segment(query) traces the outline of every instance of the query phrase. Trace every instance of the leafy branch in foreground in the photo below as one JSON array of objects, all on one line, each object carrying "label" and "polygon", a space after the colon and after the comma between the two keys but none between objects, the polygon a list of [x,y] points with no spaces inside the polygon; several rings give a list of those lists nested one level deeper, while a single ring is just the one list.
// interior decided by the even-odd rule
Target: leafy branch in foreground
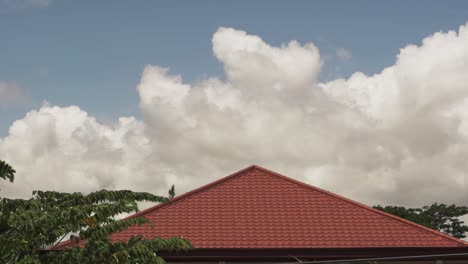
[{"label": "leafy branch in foreground", "polygon": [[[126,242],[112,242],[110,238],[111,234],[124,230],[134,225],[153,225],[147,219],[139,217],[120,220],[116,220],[117,215],[134,213],[138,211],[138,202],[146,201],[167,203],[175,195],[173,186],[168,193],[170,198],[158,196],[144,192],[102,190],[85,195],[81,193],[65,193],[50,191],[34,191],[31,199],[18,199],[0,198],[0,263],[143,263],[150,262],[161,263],[165,261],[158,255],[158,251],[183,250],[191,249],[191,244],[183,238],[162,239],[158,238],[148,239],[136,235]],[[59,243],[71,234],[75,235],[73,240],[87,241],[76,246],[60,250],[56,250]],[[6,163],[0,160],[0,177],[12,181],[15,171]]]},{"label": "leafy branch in foreground", "polygon": [[0,178],[3,179],[7,179],[11,182],[13,182],[14,178],[14,175],[16,172],[11,166],[4,161],[0,160]]}]

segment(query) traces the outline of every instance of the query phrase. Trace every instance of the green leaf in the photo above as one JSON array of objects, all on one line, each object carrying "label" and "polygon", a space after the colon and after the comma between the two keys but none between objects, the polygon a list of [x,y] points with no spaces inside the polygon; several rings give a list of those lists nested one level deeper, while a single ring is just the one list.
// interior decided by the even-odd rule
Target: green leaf
[{"label": "green leaf", "polygon": [[0,160],[0,178],[10,180],[8,181],[13,182],[14,178],[14,175],[16,172],[11,166],[4,161],[2,160]]},{"label": "green leaf", "polygon": [[175,187],[176,186],[172,185],[168,193],[169,195],[169,199],[173,199],[175,196]]},{"label": "green leaf", "polygon": [[[169,197],[163,197],[144,192],[135,192],[128,190],[100,190],[86,195],[81,193],[66,193],[51,191],[34,191],[31,199],[18,199],[0,198],[0,263],[135,263],[165,263],[157,253],[162,250],[188,250],[192,248],[190,242],[180,238],[162,239],[158,238],[147,239],[142,236],[135,236],[124,242],[113,243],[110,239],[111,235],[135,225],[145,225],[154,226],[152,222],[143,217],[130,218],[118,221],[116,217],[124,213],[128,214],[138,212],[138,202],[146,201],[153,202],[169,202],[174,196],[174,186],[169,191]],[[0,171],[2,178],[12,180],[15,172],[9,165],[2,161]],[[60,242],[73,233],[72,241],[76,242],[73,247],[60,250],[56,250]]]}]

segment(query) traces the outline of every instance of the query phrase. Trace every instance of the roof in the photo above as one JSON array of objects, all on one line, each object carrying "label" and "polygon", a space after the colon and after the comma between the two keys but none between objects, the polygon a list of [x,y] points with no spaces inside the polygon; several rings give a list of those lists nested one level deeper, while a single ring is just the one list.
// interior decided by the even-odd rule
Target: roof
[{"label": "roof", "polygon": [[146,238],[161,237],[166,238],[179,236],[190,240],[196,249],[272,249],[299,248],[303,249],[322,248],[425,248],[464,247],[468,246],[466,242],[403,219],[380,211],[332,193],[287,177],[261,167],[254,165],[219,180],[177,197],[169,204],[161,204],[140,212],[130,217],[143,216],[155,223],[153,227],[147,225],[135,226],[111,236],[113,241],[127,241],[132,235],[143,234]]}]

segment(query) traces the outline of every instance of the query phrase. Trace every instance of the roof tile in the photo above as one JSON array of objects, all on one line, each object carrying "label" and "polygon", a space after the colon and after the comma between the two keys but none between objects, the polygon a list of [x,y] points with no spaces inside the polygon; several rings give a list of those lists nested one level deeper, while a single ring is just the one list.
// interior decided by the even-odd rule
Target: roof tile
[{"label": "roof tile", "polygon": [[181,236],[190,240],[196,248],[340,248],[363,247],[459,247],[468,246],[465,242],[397,217],[382,212],[318,188],[306,184],[254,165],[210,184],[175,198],[172,204],[157,205],[130,217],[143,216],[155,223],[154,229],[148,225],[132,227],[111,237],[115,241],[127,240],[133,235],[142,234],[148,238]]}]

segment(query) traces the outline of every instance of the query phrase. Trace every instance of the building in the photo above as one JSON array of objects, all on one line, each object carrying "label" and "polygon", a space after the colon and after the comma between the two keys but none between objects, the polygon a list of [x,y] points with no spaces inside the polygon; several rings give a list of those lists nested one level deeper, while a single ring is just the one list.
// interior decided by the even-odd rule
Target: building
[{"label": "building", "polygon": [[[126,241],[133,235],[142,234],[148,238],[181,236],[190,240],[196,249],[189,252],[166,254],[165,258],[170,262],[229,262],[233,261],[250,262],[298,262],[380,258],[379,263],[398,263],[416,261],[410,263],[468,263],[468,243],[444,234],[364,205],[332,193],[306,184],[257,166],[251,166],[214,182],[177,197],[169,204],[161,204],[140,212],[130,217],[143,216],[154,222],[154,228],[147,225],[135,226],[112,236],[113,241]],[[407,256],[432,255],[425,258],[411,258]],[[406,259],[395,258],[404,256]]]}]

